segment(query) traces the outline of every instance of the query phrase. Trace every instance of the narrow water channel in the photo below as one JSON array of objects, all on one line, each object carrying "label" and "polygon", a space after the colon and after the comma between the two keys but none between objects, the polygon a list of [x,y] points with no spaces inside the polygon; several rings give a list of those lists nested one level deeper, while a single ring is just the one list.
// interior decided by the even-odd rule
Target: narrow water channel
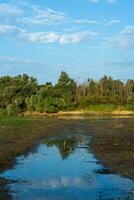
[{"label": "narrow water channel", "polygon": [[87,133],[81,130],[78,131],[78,133],[68,130],[64,133],[53,135],[45,140],[40,145],[27,155],[23,156],[17,158],[17,164],[11,169],[4,172],[0,177],[8,181],[8,186],[11,197],[11,199],[16,200],[120,200],[125,200],[134,199],[134,182],[128,178],[122,177],[117,174],[110,174],[108,170],[96,159],[92,152],[90,148],[90,139],[91,139]]}]

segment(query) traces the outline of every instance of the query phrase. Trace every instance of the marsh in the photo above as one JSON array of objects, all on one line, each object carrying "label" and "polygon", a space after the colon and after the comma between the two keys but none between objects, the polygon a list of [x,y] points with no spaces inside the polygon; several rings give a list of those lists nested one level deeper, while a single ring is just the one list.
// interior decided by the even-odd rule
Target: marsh
[{"label": "marsh", "polygon": [[1,162],[0,185],[0,199],[18,199],[22,200],[47,199],[55,200],[59,199],[72,200],[78,199],[83,200],[98,200],[119,199],[123,200],[130,199],[134,200],[134,172],[133,168],[134,160],[134,147],[133,143],[134,139],[134,131],[133,118],[112,118],[108,117],[98,118],[85,117],[79,118],[66,118],[62,119],[54,118],[40,118],[35,117],[31,118],[21,117],[6,117],[0,119],[0,124],[1,128],[0,133],[1,140],[0,149]]}]

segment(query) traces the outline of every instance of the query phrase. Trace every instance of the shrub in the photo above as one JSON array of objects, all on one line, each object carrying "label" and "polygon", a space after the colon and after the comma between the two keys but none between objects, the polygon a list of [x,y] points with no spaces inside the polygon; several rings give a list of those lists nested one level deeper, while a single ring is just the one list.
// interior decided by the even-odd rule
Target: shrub
[{"label": "shrub", "polygon": [[6,109],[7,114],[13,116],[13,115],[17,115],[20,111],[20,108],[14,104],[9,104]]}]

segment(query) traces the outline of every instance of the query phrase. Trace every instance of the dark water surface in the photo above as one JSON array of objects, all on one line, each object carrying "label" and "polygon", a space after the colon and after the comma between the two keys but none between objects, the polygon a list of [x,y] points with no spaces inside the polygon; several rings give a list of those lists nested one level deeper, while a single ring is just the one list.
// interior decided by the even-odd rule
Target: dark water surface
[{"label": "dark water surface", "polygon": [[134,182],[127,178],[122,177],[117,174],[110,174],[107,169],[103,166],[99,162],[92,153],[90,146],[90,142],[91,138],[87,133],[82,130],[73,131],[68,129],[63,133],[54,135],[54,134],[43,142],[35,149],[27,155],[23,156],[17,158],[17,163],[14,168],[6,171],[2,174],[0,176],[3,179],[9,181],[8,185],[11,196],[12,199],[17,200],[120,200],[127,200],[134,199]]}]

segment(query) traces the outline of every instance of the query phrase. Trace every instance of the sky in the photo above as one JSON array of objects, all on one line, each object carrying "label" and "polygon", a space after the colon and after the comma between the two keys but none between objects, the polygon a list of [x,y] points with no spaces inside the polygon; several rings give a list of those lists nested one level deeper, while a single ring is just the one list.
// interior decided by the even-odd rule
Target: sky
[{"label": "sky", "polygon": [[0,76],[10,75],[14,76],[19,74],[26,73],[31,76],[35,76],[41,83],[48,81],[56,82],[59,75],[62,70],[66,72],[77,81],[80,82],[89,78],[99,79],[104,75],[112,76],[115,79],[120,79],[124,81],[128,79],[134,79],[134,0],[22,0],[0,0]]}]

